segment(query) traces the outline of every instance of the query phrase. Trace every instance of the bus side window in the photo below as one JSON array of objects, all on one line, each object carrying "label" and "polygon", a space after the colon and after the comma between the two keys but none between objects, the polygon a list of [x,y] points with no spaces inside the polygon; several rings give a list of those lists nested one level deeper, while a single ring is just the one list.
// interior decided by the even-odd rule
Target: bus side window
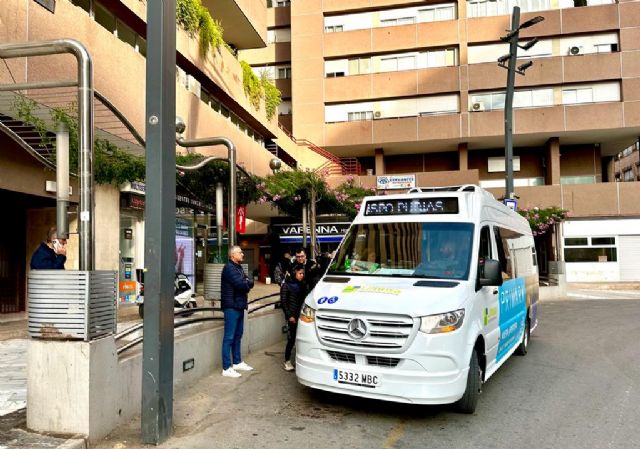
[{"label": "bus side window", "polygon": [[491,258],[491,245],[490,226],[483,226],[480,232],[479,248],[478,261],[478,278],[484,277],[484,261]]},{"label": "bus side window", "polygon": [[509,255],[508,241],[506,237],[501,234],[505,234],[505,231],[498,227],[494,227],[494,234],[498,257],[500,264],[503,276],[503,280],[505,280],[513,278],[513,273],[512,264]]}]

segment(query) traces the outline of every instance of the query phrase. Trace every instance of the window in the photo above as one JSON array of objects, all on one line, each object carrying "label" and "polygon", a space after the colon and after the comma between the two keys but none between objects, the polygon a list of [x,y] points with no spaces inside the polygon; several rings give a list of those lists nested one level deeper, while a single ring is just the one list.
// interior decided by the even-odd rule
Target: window
[{"label": "window", "polygon": [[368,74],[371,70],[371,58],[355,58],[348,60],[348,71],[349,75]]},{"label": "window", "polygon": [[283,42],[291,42],[291,32],[290,28],[277,28],[273,29],[267,29],[267,43],[269,44]]},{"label": "window", "polygon": [[572,104],[589,103],[593,102],[593,89],[590,87],[587,88],[563,89],[562,94],[562,100],[564,105]]},{"label": "window", "polygon": [[83,9],[90,14],[91,10],[91,0],[72,0],[72,3],[77,6]]},{"label": "window", "polygon": [[418,10],[418,17],[420,22],[430,22],[446,20],[451,20],[455,19],[455,6],[456,5],[452,4],[445,5],[423,9]]},{"label": "window", "polygon": [[291,77],[291,68],[292,67],[289,66],[285,67],[278,67],[276,71],[276,79],[290,79]]},{"label": "window", "polygon": [[137,33],[132,29],[121,21],[118,19],[116,26],[116,34],[119,39],[129,44],[134,48],[136,48]]},{"label": "window", "polygon": [[[549,88],[541,88],[543,89],[523,90],[514,91],[513,108],[535,107],[548,106],[553,105],[553,89]],[[494,92],[493,93],[475,94],[471,94],[471,102],[470,106],[471,110],[484,110],[474,108],[474,104],[480,103],[485,110],[489,110],[504,109],[506,98],[505,92]]]},{"label": "window", "polygon": [[286,115],[291,114],[292,105],[291,101],[282,101],[280,105],[278,107],[278,114],[281,115]]},{"label": "window", "polygon": [[560,183],[564,185],[571,184],[596,184],[596,177],[593,175],[584,175],[582,176],[561,176]]},{"label": "window", "polygon": [[94,7],[94,17],[95,21],[108,30],[116,35],[116,19],[114,15],[100,4],[95,2]]},{"label": "window", "polygon": [[534,11],[546,10],[551,8],[551,0],[519,0],[515,2],[507,0],[468,0],[468,4],[467,11],[468,17],[475,17],[492,16],[510,14],[512,6],[515,4],[519,5],[522,13]]},{"label": "window", "polygon": [[405,25],[410,24],[414,24],[416,21],[416,19],[413,15],[412,17],[392,18],[388,19],[384,19],[380,21],[380,26],[384,27],[389,26]]},{"label": "window", "polygon": [[353,121],[372,120],[373,118],[373,111],[362,111],[358,112],[349,112],[348,115],[348,121]]},{"label": "window", "polygon": [[588,245],[588,238],[565,238],[565,246],[583,246]]},{"label": "window", "polygon": [[343,30],[343,25],[333,25],[331,26],[326,26],[325,28],[325,32],[327,33],[338,32],[342,32]]},{"label": "window", "polygon": [[622,180],[623,182],[627,182],[634,181],[634,174],[632,169],[631,168],[627,168],[629,169],[624,170],[622,176]]},{"label": "window", "polygon": [[565,245],[564,253],[566,262],[617,262],[617,249],[615,246],[615,237],[568,237],[564,239]]},{"label": "window", "polygon": [[343,240],[338,254],[329,268],[329,273],[353,273],[359,276],[377,276],[419,278],[452,279],[459,280],[468,279],[473,238],[474,224],[468,223],[428,222],[430,223],[376,223],[352,226]]}]

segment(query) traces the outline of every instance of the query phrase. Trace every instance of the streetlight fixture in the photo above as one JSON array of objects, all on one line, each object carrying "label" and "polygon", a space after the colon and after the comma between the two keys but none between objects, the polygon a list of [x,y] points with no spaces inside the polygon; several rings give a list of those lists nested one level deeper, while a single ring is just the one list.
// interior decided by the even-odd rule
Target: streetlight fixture
[{"label": "streetlight fixture", "polygon": [[497,61],[499,66],[507,69],[508,73],[507,78],[507,86],[504,111],[505,131],[505,161],[506,185],[505,200],[510,200],[514,198],[513,172],[513,147],[512,126],[513,104],[515,77],[516,73],[524,75],[526,70],[533,65],[532,61],[525,62],[516,68],[517,52],[519,47],[526,51],[533,47],[539,40],[534,38],[522,45],[518,44],[519,33],[521,29],[530,27],[543,21],[544,17],[540,16],[536,16],[520,24],[520,8],[514,5],[512,19],[511,30],[507,30],[507,34],[501,38],[501,41],[510,43],[509,54],[499,57]]},{"label": "streetlight fixture", "polygon": [[281,169],[282,163],[280,159],[278,158],[272,158],[269,163],[269,166],[273,173],[274,174],[276,174]]}]

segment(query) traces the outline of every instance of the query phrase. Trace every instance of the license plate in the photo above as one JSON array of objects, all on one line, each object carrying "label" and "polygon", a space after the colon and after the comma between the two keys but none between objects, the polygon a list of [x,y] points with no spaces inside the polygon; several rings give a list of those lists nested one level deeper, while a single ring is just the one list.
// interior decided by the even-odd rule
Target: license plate
[{"label": "license plate", "polygon": [[333,369],[333,380],[339,382],[337,383],[356,385],[370,388],[374,388],[380,385],[380,376],[376,375],[345,370],[339,369]]}]

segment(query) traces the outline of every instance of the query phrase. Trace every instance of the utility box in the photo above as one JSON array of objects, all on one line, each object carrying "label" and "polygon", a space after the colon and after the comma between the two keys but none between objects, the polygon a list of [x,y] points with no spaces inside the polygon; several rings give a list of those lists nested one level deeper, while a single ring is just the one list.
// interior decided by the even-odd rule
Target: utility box
[{"label": "utility box", "polygon": [[117,314],[117,271],[44,270],[32,270],[28,277],[28,332],[31,337],[49,339],[61,339],[90,341],[116,332]]}]

